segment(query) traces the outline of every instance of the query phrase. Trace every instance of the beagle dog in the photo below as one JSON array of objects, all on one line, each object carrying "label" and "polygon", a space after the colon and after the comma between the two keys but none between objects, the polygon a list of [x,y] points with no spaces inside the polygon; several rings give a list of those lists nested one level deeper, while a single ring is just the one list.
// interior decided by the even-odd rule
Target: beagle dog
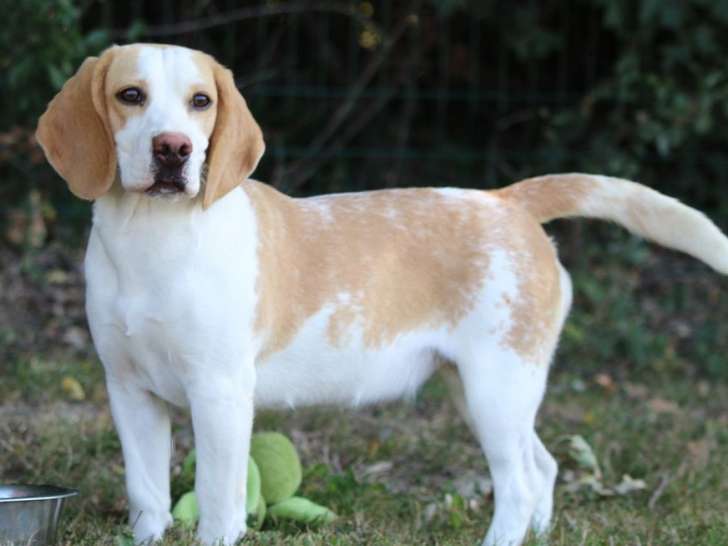
[{"label": "beagle dog", "polygon": [[495,487],[495,508],[484,546],[520,545],[529,528],[541,535],[549,530],[557,465],[535,433],[534,420],[544,392],[551,359],[571,303],[571,282],[541,224],[560,217],[583,216],[613,220],[635,233],[698,258],[723,274],[728,274],[728,239],[703,214],[637,183],[601,176],[566,174],[529,179],[497,191],[423,188],[364,192],[294,199],[249,178],[265,150],[262,134],[228,70],[204,53],[176,46],[137,44],[112,48],[86,61],[51,102],[39,121],[37,139],[52,165],[77,197],[95,201],[86,258],[87,314],[94,343],[104,367],[111,408],[123,449],[131,523],[137,543],[159,539],[170,524],[170,405],[190,407],[198,459],[196,485],[200,511],[198,534],[204,544],[232,544],[246,532],[245,487],[249,442],[255,407],[293,407],[319,403],[360,405],[412,395],[436,369],[447,370],[457,404],[487,456]]}]

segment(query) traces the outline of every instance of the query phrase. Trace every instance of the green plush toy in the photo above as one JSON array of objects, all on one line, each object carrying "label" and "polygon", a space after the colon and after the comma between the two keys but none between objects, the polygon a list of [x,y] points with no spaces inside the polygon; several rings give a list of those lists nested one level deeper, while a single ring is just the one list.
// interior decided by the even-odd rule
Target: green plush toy
[{"label": "green plush toy", "polygon": [[300,460],[295,448],[288,438],[278,432],[266,432],[256,434],[251,438],[250,455],[258,464],[262,482],[262,493],[267,503],[274,504],[293,496],[301,484],[302,478],[302,470]]},{"label": "green plush toy", "polygon": [[248,514],[252,514],[256,512],[262,496],[261,483],[261,475],[257,464],[253,457],[248,457],[248,469],[246,491],[246,509]]},{"label": "green plush toy", "polygon": [[[248,527],[259,530],[267,517],[275,522],[284,519],[290,520],[307,525],[317,525],[331,523],[337,516],[327,508],[316,504],[305,498],[293,496],[301,484],[302,478],[302,470],[300,460],[294,446],[284,435],[274,432],[265,432],[252,435],[246,489],[246,508],[248,515]],[[173,517],[185,525],[194,525],[200,517],[195,492],[187,492],[179,498],[172,512]],[[193,483],[196,461],[196,456],[193,449],[183,461],[181,476],[187,483]]]},{"label": "green plush toy", "polygon": [[317,504],[305,498],[294,496],[273,505],[269,509],[268,513],[274,521],[278,519],[290,519],[308,525],[317,525],[331,523],[337,518],[336,514],[327,508]]},{"label": "green plush toy", "polygon": [[199,520],[199,510],[195,492],[187,492],[177,502],[173,509],[172,514],[173,518],[186,526],[192,526]]},{"label": "green plush toy", "polygon": [[[261,494],[261,484],[260,473],[254,459],[249,456],[248,465],[248,474],[246,488],[246,508],[248,515],[248,519],[256,522],[250,526],[259,529],[258,521],[261,525],[265,515],[266,504]],[[172,515],[174,519],[179,521],[186,525],[193,525],[199,520],[199,510],[194,490],[182,495],[173,508]],[[185,459],[182,466],[182,476],[189,472],[194,476],[196,457],[194,449]],[[261,514],[261,503],[262,505],[262,517]]]}]

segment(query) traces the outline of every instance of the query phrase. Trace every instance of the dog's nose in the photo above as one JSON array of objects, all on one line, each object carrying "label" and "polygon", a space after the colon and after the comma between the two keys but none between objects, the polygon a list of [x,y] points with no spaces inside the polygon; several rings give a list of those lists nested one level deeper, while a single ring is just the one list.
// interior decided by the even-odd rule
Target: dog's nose
[{"label": "dog's nose", "polygon": [[153,155],[159,163],[167,167],[178,167],[183,165],[189,157],[192,151],[192,144],[189,138],[185,135],[181,133],[165,132],[154,137],[152,141]]}]

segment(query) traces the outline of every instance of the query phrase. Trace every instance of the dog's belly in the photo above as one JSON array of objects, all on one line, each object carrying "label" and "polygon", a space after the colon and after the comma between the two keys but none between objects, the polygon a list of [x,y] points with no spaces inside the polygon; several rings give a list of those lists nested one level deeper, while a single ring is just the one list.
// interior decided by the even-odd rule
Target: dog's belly
[{"label": "dog's belly", "polygon": [[293,407],[317,404],[359,405],[412,396],[436,368],[442,355],[441,348],[447,344],[448,334],[446,330],[422,329],[400,335],[389,343],[375,347],[366,347],[360,332],[353,328],[343,340],[332,341],[327,334],[330,310],[322,310],[308,320],[291,344],[257,363],[255,401],[257,407]]}]

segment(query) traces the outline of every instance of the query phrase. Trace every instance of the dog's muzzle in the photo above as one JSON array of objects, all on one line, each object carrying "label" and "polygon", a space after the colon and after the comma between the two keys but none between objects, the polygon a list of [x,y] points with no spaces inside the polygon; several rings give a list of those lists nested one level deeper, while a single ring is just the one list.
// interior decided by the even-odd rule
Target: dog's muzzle
[{"label": "dog's muzzle", "polygon": [[186,180],[182,173],[185,165],[192,151],[192,144],[190,139],[182,133],[164,132],[154,137],[152,141],[152,149],[155,165],[155,171],[154,184],[145,191],[149,194],[155,195],[185,192]]}]

